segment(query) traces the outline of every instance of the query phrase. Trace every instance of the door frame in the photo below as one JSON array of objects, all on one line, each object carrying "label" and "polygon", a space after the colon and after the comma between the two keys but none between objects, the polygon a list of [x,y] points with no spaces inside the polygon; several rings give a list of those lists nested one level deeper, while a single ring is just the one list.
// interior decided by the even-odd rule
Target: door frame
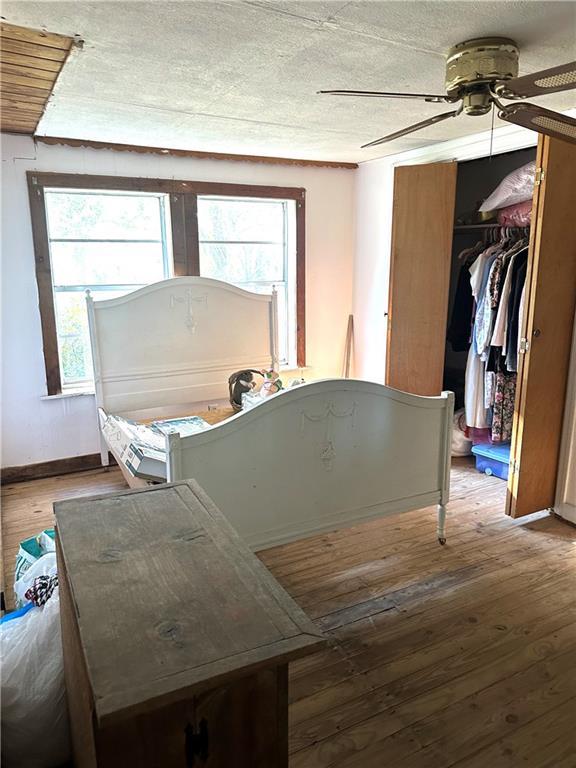
[{"label": "door frame", "polygon": [[575,315],[570,364],[568,376],[567,391],[561,442],[559,460],[556,496],[553,510],[566,520],[576,525],[576,505],[571,499],[567,498],[570,465],[575,461],[573,457],[576,450],[576,317]]}]

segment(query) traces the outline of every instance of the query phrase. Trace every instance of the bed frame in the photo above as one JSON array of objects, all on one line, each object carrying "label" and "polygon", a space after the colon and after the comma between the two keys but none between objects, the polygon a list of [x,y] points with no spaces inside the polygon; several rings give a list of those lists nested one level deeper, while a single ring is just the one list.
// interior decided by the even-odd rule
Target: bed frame
[{"label": "bed frame", "polygon": [[[438,504],[438,539],[445,543],[445,514],[449,495],[453,394],[448,391],[437,397],[425,397],[404,393],[376,383],[347,379],[315,381],[283,392],[198,434],[183,438],[176,434],[166,438],[168,482],[194,478],[215,501],[250,546],[256,550],[322,531],[352,525],[384,515]],[[160,282],[113,300],[94,302],[88,295],[88,313],[94,365],[97,402],[101,427],[109,412],[127,416],[134,411],[201,402],[227,395],[227,375],[241,368],[277,367],[276,297],[249,293],[222,282],[189,276]],[[101,433],[103,463],[107,463],[108,447]]]},{"label": "bed frame", "polygon": [[194,477],[253,549],[260,549],[326,530],[352,525],[387,514],[438,505],[438,539],[445,544],[445,515],[449,494],[453,393],[444,391],[440,397],[421,397],[364,381],[345,379],[317,381],[281,392],[251,410],[239,414],[205,432],[183,438],[176,434],[168,437],[168,481]]}]

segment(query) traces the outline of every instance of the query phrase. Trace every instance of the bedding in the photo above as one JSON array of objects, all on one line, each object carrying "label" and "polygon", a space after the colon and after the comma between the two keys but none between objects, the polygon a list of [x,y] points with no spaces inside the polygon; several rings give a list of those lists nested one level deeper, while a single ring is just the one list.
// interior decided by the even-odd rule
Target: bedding
[{"label": "bedding", "polygon": [[[165,444],[165,436],[177,432],[182,438],[205,430],[234,414],[232,408],[214,406],[209,410],[196,414],[185,413],[163,419],[157,415],[140,420],[136,420],[113,414],[102,414],[103,421],[102,434],[117,462],[121,465],[134,477],[152,482],[165,482],[167,477],[167,464]],[[188,411],[194,406],[190,406],[184,411]]]}]

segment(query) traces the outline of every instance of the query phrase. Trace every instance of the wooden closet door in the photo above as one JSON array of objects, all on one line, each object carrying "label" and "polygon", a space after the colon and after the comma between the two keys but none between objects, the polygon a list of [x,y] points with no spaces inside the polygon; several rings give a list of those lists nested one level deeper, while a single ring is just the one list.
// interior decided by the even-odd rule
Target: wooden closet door
[{"label": "wooden closet door", "polygon": [[386,370],[386,385],[405,391],[422,395],[438,395],[442,391],[453,228],[454,220],[457,166],[455,162],[402,166],[395,169],[394,188]]},{"label": "wooden closet door", "polygon": [[514,517],[519,517],[554,505],[563,417],[565,405],[573,323],[576,300],[576,146],[560,140],[540,137],[537,159],[541,180],[535,187],[526,288],[527,309],[521,334],[528,344],[527,352],[519,355],[517,389],[511,451],[511,460],[506,513]]}]

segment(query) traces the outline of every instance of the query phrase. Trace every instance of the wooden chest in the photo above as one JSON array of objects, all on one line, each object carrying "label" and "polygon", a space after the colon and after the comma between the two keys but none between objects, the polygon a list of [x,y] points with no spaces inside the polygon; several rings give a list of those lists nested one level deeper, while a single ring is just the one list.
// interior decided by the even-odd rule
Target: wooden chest
[{"label": "wooden chest", "polygon": [[104,766],[171,768],[207,767],[212,768],[273,768],[288,765],[287,722],[287,667],[290,660],[315,650],[323,641],[321,633],[244,544],[196,482],[180,482],[143,490],[55,503],[64,661],[75,759],[78,768]]}]

